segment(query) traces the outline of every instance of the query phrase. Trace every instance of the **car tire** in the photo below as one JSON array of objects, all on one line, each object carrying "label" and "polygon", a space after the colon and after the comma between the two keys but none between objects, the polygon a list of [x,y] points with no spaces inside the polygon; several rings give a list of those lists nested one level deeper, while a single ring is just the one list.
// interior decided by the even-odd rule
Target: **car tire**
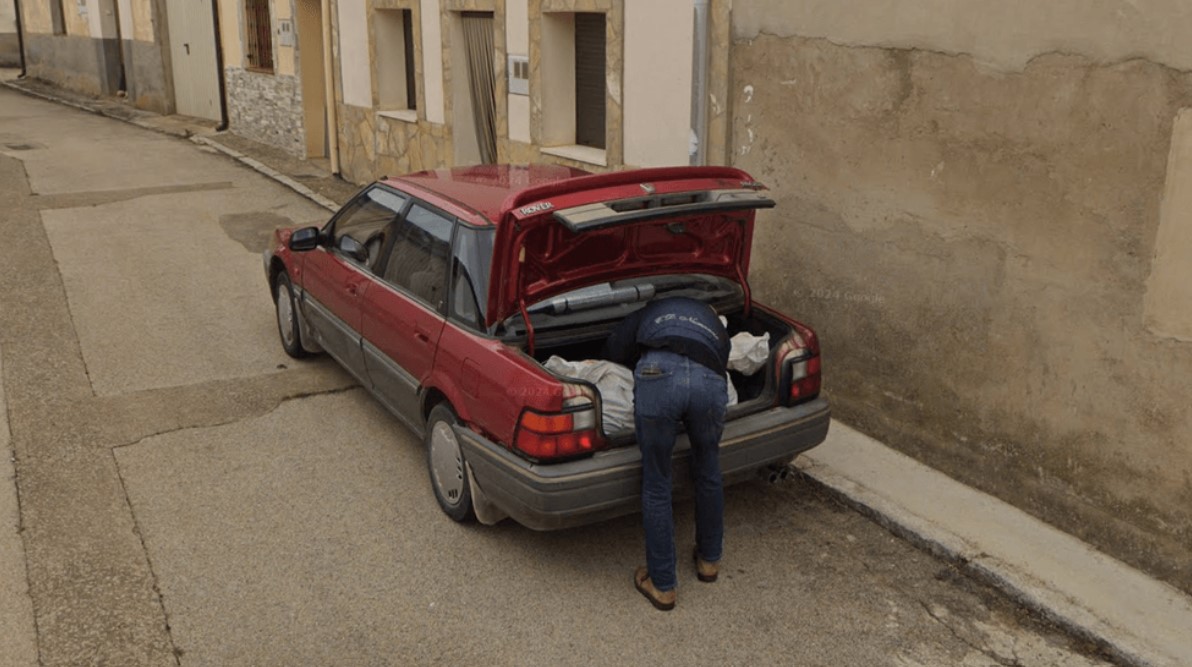
[{"label": "car tire", "polygon": [[298,359],[311,355],[302,345],[298,317],[297,303],[294,297],[292,284],[286,272],[282,271],[276,278],[274,286],[274,297],[279,335],[284,350],[290,357]]},{"label": "car tire", "polygon": [[471,491],[462,450],[452,427],[460,422],[453,410],[446,403],[441,403],[432,409],[427,420],[426,443],[428,471],[432,488],[442,511],[453,520],[459,522],[471,521],[474,517]]}]

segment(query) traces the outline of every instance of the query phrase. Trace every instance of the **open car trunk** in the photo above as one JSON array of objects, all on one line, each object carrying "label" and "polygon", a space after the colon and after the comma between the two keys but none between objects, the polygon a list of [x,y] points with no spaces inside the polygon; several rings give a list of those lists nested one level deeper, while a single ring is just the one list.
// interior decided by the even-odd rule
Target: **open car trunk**
[{"label": "open car trunk", "polygon": [[[769,333],[769,360],[750,376],[730,369],[729,378],[737,392],[737,403],[729,408],[726,421],[747,415],[773,405],[776,380],[773,355],[780,344],[792,331],[789,325],[759,309],[753,309],[748,317],[740,311],[726,315],[730,337],[745,331],[757,337]],[[541,364],[553,356],[558,356],[568,361],[601,360],[604,343],[616,322],[577,328],[564,332],[553,332],[548,336],[540,336],[532,357]],[[609,433],[605,426],[605,435],[618,444],[632,443],[632,426],[624,430]]]}]

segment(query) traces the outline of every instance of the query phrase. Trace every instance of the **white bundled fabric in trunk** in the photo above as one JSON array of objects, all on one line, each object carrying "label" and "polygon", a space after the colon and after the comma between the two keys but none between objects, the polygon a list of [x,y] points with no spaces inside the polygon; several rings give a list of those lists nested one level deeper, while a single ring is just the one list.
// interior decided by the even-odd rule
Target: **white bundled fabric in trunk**
[{"label": "white bundled fabric in trunk", "polygon": [[739,372],[745,375],[753,375],[768,361],[770,352],[769,347],[770,336],[768,332],[760,336],[755,336],[746,332],[741,332],[732,337],[728,368]]},{"label": "white bundled fabric in trunk", "polygon": [[[548,370],[562,376],[590,382],[596,386],[602,397],[602,419],[604,432],[610,434],[633,430],[634,426],[634,379],[632,370],[624,366],[605,360],[592,360],[568,361],[556,355],[550,357],[543,366]],[[727,390],[728,396],[727,405],[732,406],[738,403],[738,394],[730,378],[726,375]]]},{"label": "white bundled fabric in trunk", "polygon": [[544,365],[546,369],[560,375],[590,382],[596,386],[601,395],[603,428],[606,433],[613,433],[632,430],[634,425],[633,371],[626,367],[606,360],[592,360],[568,361],[558,356],[551,356]]}]

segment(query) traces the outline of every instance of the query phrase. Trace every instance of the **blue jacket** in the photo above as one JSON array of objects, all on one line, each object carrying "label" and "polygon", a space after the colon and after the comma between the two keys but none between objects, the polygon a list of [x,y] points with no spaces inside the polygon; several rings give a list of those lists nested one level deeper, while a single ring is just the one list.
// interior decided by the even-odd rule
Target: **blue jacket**
[{"label": "blue jacket", "polygon": [[605,345],[604,358],[630,367],[634,366],[644,349],[664,349],[681,354],[721,374],[725,373],[731,344],[728,334],[715,312],[709,305],[694,299],[682,297],[672,297],[651,302],[622,321],[614,330]]}]

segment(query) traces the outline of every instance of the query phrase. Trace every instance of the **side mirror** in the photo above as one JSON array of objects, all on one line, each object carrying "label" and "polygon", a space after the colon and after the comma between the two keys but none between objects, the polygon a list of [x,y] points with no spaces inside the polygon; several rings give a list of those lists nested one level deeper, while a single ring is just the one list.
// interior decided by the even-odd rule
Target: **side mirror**
[{"label": "side mirror", "polygon": [[360,264],[367,264],[369,260],[369,253],[366,247],[350,236],[345,235],[340,238],[338,244],[338,250],[350,259]]},{"label": "side mirror", "polygon": [[313,250],[318,247],[320,233],[318,228],[313,226],[299,229],[294,231],[291,235],[289,241],[289,249],[296,252],[303,252]]}]

